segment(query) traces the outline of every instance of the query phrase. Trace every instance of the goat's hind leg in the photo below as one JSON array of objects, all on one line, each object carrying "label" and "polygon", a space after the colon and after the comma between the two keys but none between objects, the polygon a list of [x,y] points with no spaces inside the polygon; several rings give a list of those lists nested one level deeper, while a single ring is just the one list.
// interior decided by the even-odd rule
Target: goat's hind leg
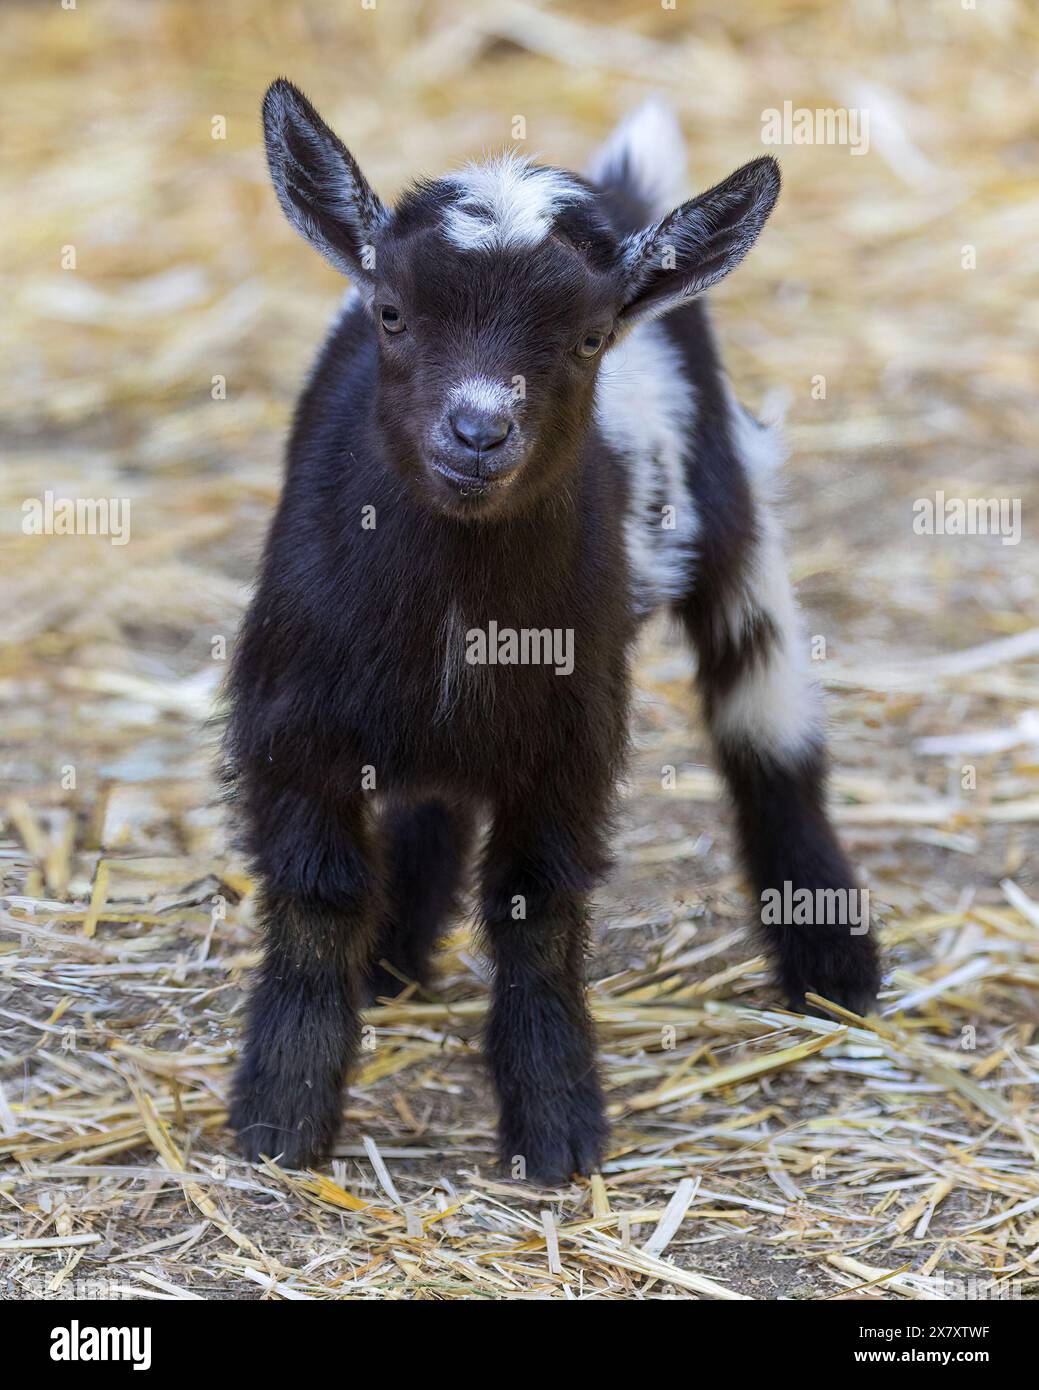
[{"label": "goat's hind leg", "polygon": [[808,991],[862,1013],[873,1004],[879,984],[879,963],[866,902],[825,810],[825,746],[819,694],[810,674],[807,640],[802,633],[777,532],[766,506],[756,503],[752,539],[727,566],[718,566],[710,604],[694,589],[679,609],[698,656],[698,682],[718,762],[733,799],[741,854],[758,903],[767,946],[775,962],[779,981],[792,1006],[803,1010]]},{"label": "goat's hind leg", "polygon": [[387,811],[382,831],[386,892],[383,921],[376,940],[369,984],[371,997],[394,997],[412,981],[428,985],[432,951],[457,903],[473,829],[473,818],[469,808],[436,799],[413,806],[393,806]]}]

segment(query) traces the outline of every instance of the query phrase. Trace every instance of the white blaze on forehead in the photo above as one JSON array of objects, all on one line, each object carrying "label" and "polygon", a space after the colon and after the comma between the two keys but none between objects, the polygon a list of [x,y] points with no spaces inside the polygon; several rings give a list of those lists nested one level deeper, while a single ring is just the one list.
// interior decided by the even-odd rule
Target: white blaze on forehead
[{"label": "white blaze on forehead", "polygon": [[555,216],[565,205],[585,200],[589,192],[562,171],[531,164],[526,158],[508,152],[486,162],[470,164],[459,174],[447,177],[444,181],[459,189],[460,200],[444,211],[444,230],[449,240],[462,250],[487,249],[537,244],[549,236]]},{"label": "white blaze on forehead", "polygon": [[512,404],[512,394],[510,388],[501,382],[485,376],[475,376],[463,379],[452,388],[449,394],[449,409],[455,410],[467,408],[494,414],[505,414]]}]

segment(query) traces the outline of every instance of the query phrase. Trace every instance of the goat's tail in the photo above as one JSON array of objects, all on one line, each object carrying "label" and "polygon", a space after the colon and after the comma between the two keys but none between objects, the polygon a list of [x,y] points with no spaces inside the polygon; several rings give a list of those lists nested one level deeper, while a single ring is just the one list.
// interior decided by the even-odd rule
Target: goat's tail
[{"label": "goat's tail", "polygon": [[685,147],[680,127],[674,112],[661,99],[649,98],[625,117],[594,156],[588,170],[588,178],[602,189],[618,229],[625,232],[635,230],[664,215],[687,197]]}]

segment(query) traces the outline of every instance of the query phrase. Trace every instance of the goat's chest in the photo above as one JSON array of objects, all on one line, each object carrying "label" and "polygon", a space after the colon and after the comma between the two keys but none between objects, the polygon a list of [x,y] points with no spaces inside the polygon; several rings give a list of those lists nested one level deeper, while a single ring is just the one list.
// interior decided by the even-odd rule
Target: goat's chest
[{"label": "goat's chest", "polygon": [[443,617],[436,636],[432,719],[434,724],[479,723],[488,726],[499,738],[506,735],[509,722],[552,715],[554,704],[565,688],[559,682],[576,678],[579,686],[588,672],[577,673],[578,635],[587,640],[589,632],[579,629],[571,615],[562,615],[554,625],[537,625],[524,614],[516,614],[501,620],[481,614],[466,614],[460,605],[451,603]]},{"label": "goat's chest", "polygon": [[621,718],[626,694],[626,655],[620,633],[613,639],[594,621],[585,621],[579,613],[556,611],[541,625],[520,610],[490,617],[486,608],[448,600],[439,611],[417,603],[412,628],[398,632],[396,661],[370,665],[363,678],[367,688],[358,710],[369,738],[378,733],[378,760],[394,785],[448,784],[490,795],[513,779],[529,782],[549,769],[558,771],[584,739],[597,737],[596,726],[608,710],[611,728]]}]

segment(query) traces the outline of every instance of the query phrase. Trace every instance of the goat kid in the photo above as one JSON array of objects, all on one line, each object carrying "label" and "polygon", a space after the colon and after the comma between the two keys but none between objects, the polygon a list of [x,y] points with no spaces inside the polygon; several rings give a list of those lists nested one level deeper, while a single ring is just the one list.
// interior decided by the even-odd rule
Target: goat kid
[{"label": "goat kid", "polygon": [[[663,605],[679,616],[695,652],[706,719],[735,807],[740,849],[754,890],[854,890],[853,875],[825,815],[823,731],[767,490],[776,442],[733,398],[699,296],[744,259],[779,195],[778,165],[761,157],[684,203],[669,191],[684,159],[675,123],[661,107],[647,106],[616,131],[586,179],[509,155],[410,188],[391,211],[379,200],[348,151],[297,88],[279,79],[264,99],[265,142],[274,185],[289,222],[353,283],[299,403],[289,444],[286,481],[231,674],[227,766],[259,882],[265,957],[251,994],[231,1116],[245,1154],[304,1166],[330,1153],[365,1003],[428,976],[432,950],[462,889],[477,817],[489,822],[478,870],[483,935],[495,968],[486,1045],[500,1103],[500,1153],[513,1172],[550,1183],[597,1167],[607,1135],[583,980],[589,895],[605,869],[607,831],[627,741],[630,655],[641,620]],[[873,939],[833,920],[768,927],[779,983],[796,1009],[809,989],[858,1011],[870,1006],[879,980]],[[490,659],[490,634],[565,636],[570,659]]]}]

